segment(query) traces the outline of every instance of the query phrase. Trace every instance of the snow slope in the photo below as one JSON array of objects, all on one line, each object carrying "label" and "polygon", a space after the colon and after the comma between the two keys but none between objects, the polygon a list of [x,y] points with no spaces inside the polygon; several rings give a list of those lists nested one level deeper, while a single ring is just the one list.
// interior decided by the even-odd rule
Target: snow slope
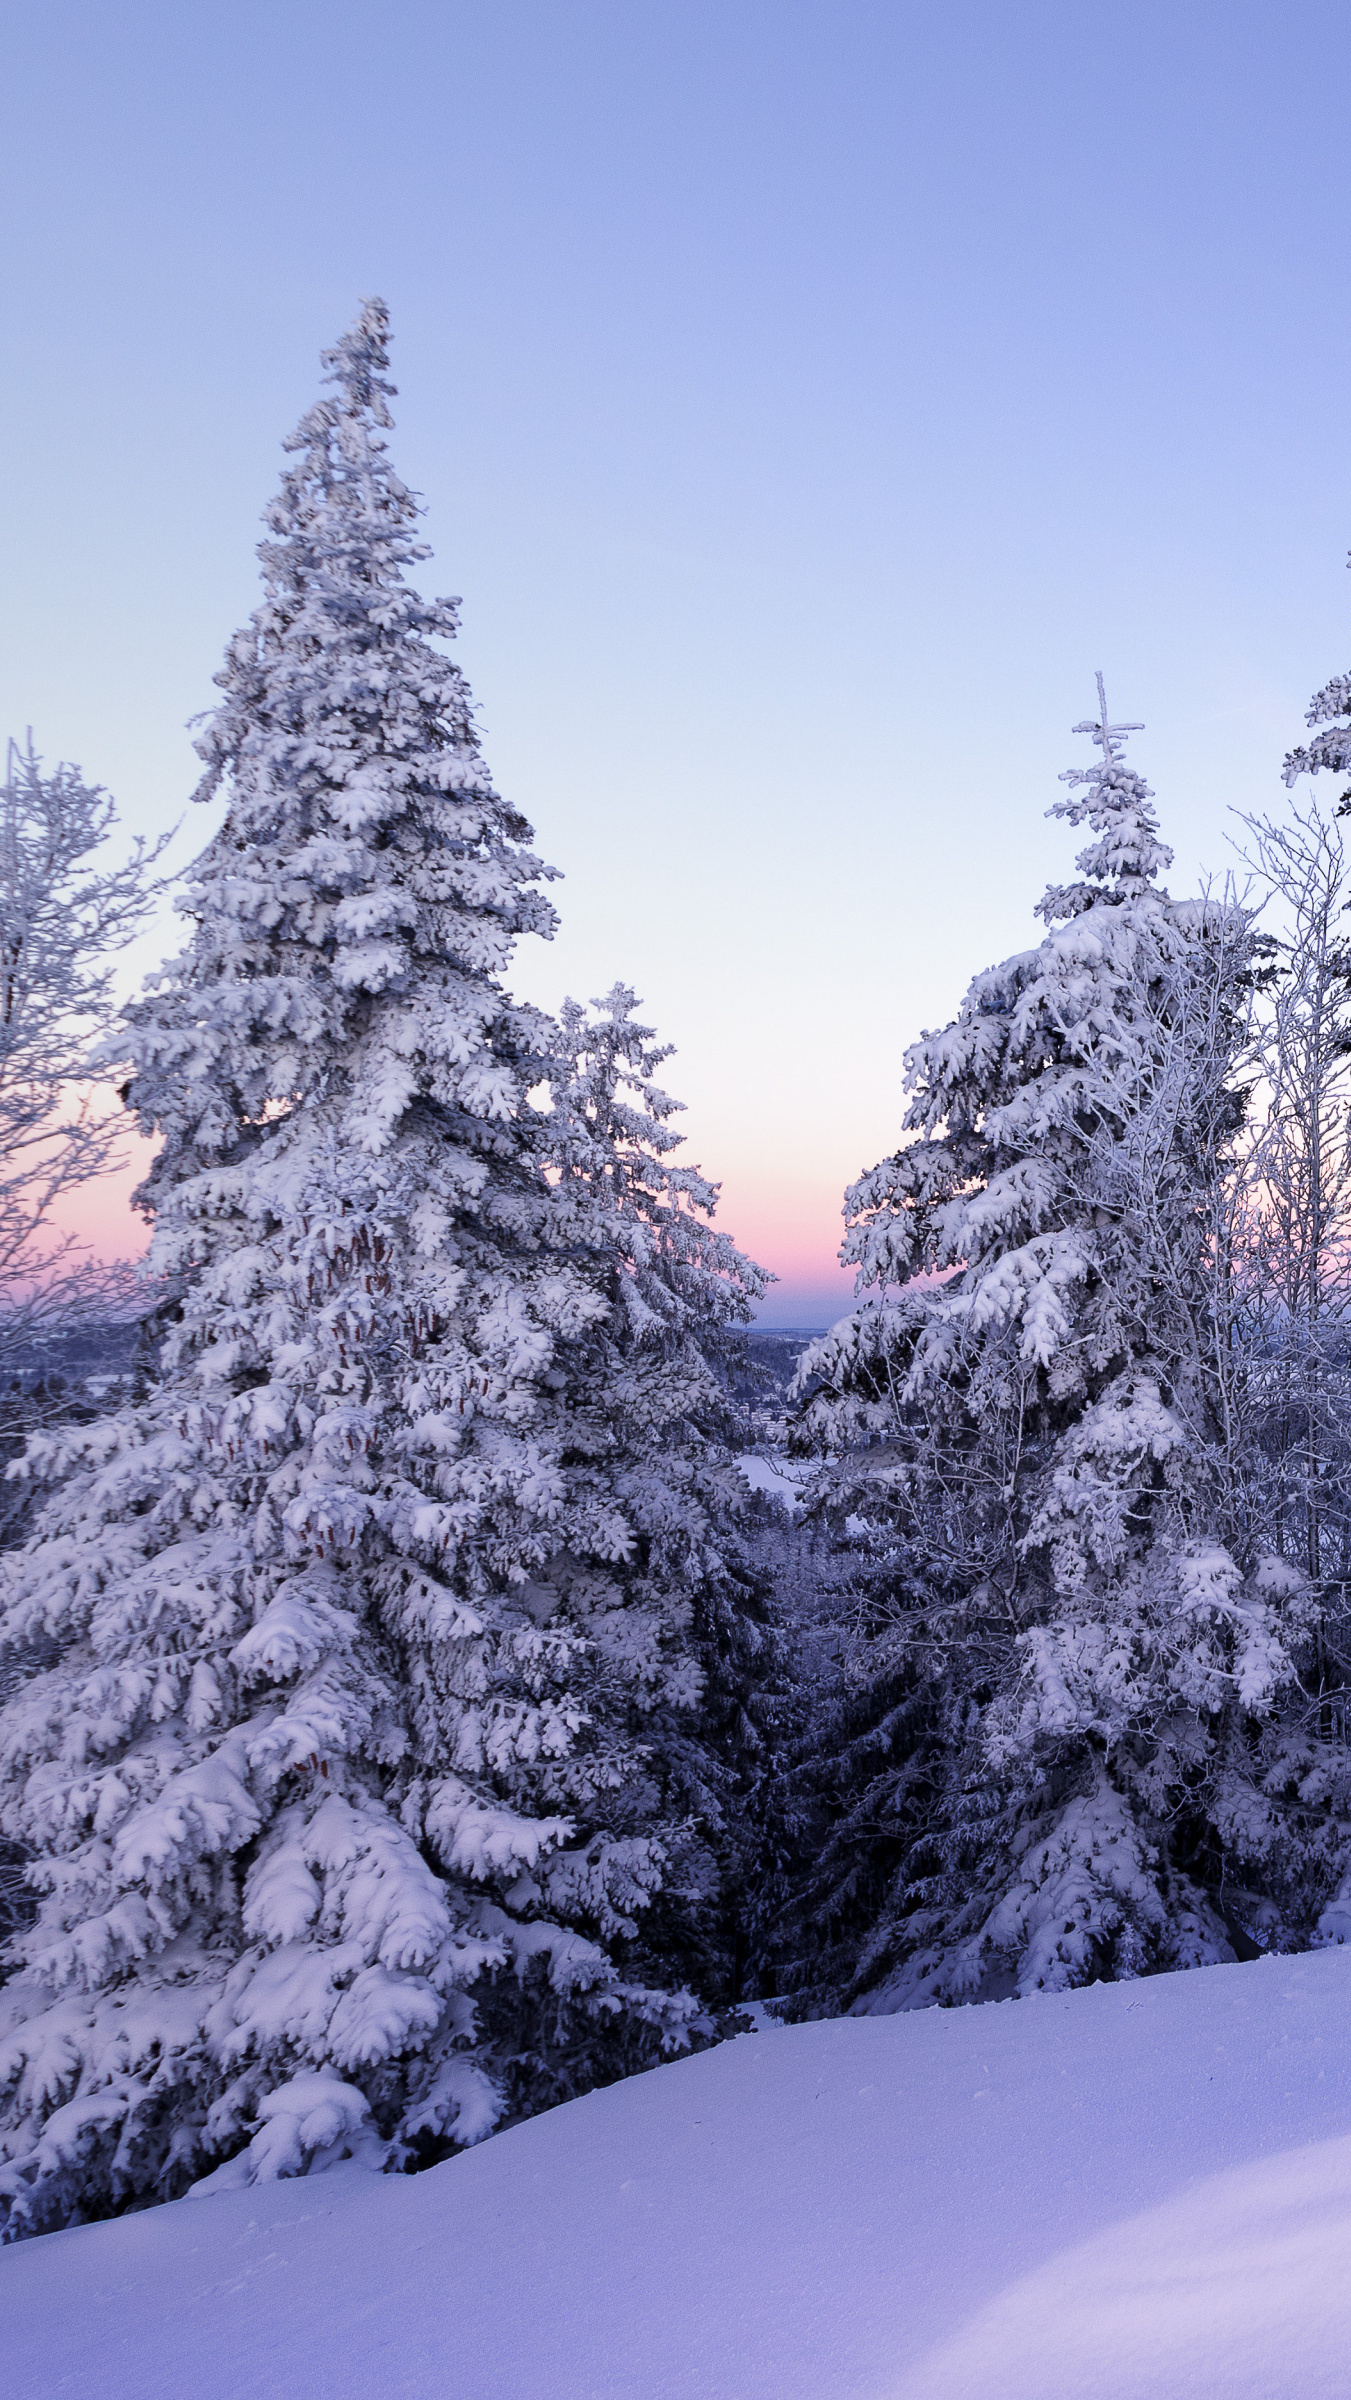
[{"label": "snow slope", "polygon": [[7,2390],[71,2400],[520,2400],[1055,2400],[1322,2399],[1351,2389],[1351,1953],[1334,1951],[977,2008],[837,2021],[753,2035],[565,2106],[417,2179],[378,2179],[356,2168],[169,2206],[19,2245],[0,2255],[0,2353]]},{"label": "snow slope", "polygon": [[780,1453],[771,1457],[752,1452],[739,1455],[736,1463],[742,1475],[753,1490],[764,1492],[785,1504],[791,1511],[800,1505],[804,1489],[814,1469],[792,1466]]}]

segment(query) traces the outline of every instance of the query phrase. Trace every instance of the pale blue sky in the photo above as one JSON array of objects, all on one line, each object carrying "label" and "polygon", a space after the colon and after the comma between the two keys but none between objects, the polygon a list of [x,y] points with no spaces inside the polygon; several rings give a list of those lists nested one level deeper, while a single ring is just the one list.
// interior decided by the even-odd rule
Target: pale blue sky
[{"label": "pale blue sky", "polygon": [[1346,175],[1338,114],[1351,48],[1345,7],[900,5],[403,0],[99,6],[49,0],[5,13],[3,618],[0,720],[107,781],[135,826],[171,820],[194,776],[183,721],[208,702],[223,640],[253,604],[258,515],[277,477],[280,439],[317,388],[317,353],[374,289],[394,310],[399,466],[430,502],[431,584],[465,597],[462,649],[497,776],[564,873],[560,941],[521,959],[516,986],[545,1001],[630,979],[670,1040],[694,1156],[725,1182],[725,1221],[785,1275],[770,1315],[821,1323],[848,1299],[831,1262],[841,1185],[895,1142],[904,1044],[950,1012],[972,971],[1036,936],[1030,907],[1069,846],[1042,818],[1102,665],[1114,714],[1147,721],[1135,745],[1179,854],[1175,886],[1222,864],[1226,806],[1279,801],[1278,768],[1313,686],[1351,662]]}]

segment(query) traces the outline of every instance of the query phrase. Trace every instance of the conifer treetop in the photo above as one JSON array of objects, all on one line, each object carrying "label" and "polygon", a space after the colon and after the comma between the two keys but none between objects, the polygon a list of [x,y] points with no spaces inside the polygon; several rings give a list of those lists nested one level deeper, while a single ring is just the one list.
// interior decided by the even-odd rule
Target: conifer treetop
[{"label": "conifer treetop", "polygon": [[1351,672],[1335,676],[1313,696],[1305,713],[1308,726],[1323,728],[1307,746],[1298,746],[1287,755],[1283,763],[1283,780],[1290,789],[1303,773],[1317,775],[1323,768],[1334,773],[1351,771],[1351,707]]},{"label": "conifer treetop", "polygon": [[1077,856],[1076,864],[1090,884],[1048,890],[1036,911],[1049,923],[1094,905],[1105,895],[1098,886],[1110,884],[1112,897],[1123,899],[1143,894],[1173,864],[1173,852],[1161,841],[1151,788],[1123,759],[1126,737],[1145,728],[1140,723],[1110,723],[1101,670],[1096,677],[1100,714],[1073,727],[1076,734],[1090,736],[1102,755],[1092,766],[1063,770],[1059,780],[1074,788],[1074,798],[1054,803],[1046,813],[1078,825],[1086,820],[1099,838]]},{"label": "conifer treetop", "polygon": [[[1078,1233],[1054,1237],[1058,1263],[1054,1276],[1041,1252],[1066,1188],[1082,1171],[1084,1149],[1136,1111],[1144,1081],[1157,1072],[1165,999],[1202,924],[1218,923],[1214,903],[1174,903],[1157,881],[1173,855],[1160,838],[1151,790],[1122,756],[1125,737],[1139,727],[1111,723],[1099,675],[1100,716],[1081,725],[1101,753],[1093,765],[1066,771],[1075,793],[1047,813],[1090,825],[1097,838],[1077,856],[1083,881],[1047,890],[1036,910],[1049,928],[1039,944],[977,974],[949,1027],[925,1033],[904,1055],[909,1101],[903,1129],[913,1140],[854,1185],[845,1197],[851,1227],[840,1256],[859,1269],[858,1289],[906,1283],[914,1274],[962,1268],[962,1281],[980,1283],[991,1263],[1013,1249],[1036,1251],[1035,1300],[1022,1294],[1039,1357],[1060,1312],[1047,1304],[1061,1272],[1077,1283],[1086,1271]],[[1009,1301],[1023,1289],[1005,1276]]]},{"label": "conifer treetop", "polygon": [[[197,864],[186,902],[197,938],[131,1014],[138,1073],[130,1096],[148,1129],[172,1136],[166,1148],[218,1159],[254,1142],[259,1127],[318,1095],[348,1090],[346,1130],[374,1153],[387,1146],[415,1092],[479,1124],[513,1114],[525,1093],[518,1063],[533,1043],[527,1012],[507,1009],[499,981],[518,935],[555,929],[528,823],[497,795],[481,752],[471,696],[460,667],[439,646],[457,633],[458,602],[420,598],[405,572],[429,554],[416,529],[421,506],[390,465],[387,310],[372,299],[324,361],[330,390],[307,413],[286,446],[292,454],[259,547],[265,595],[215,677],[225,697],[199,735],[200,799],[229,784],[230,815]],[[182,1113],[191,1091],[203,1101],[194,1125]]]}]

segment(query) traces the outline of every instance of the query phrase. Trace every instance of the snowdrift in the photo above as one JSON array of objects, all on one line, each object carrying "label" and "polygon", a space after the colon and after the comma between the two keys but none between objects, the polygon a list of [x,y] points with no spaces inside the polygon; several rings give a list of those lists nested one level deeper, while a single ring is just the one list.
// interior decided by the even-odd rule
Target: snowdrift
[{"label": "snowdrift", "polygon": [[0,2256],[0,2348],[7,2388],[32,2400],[278,2400],[520,2400],[1020,2400],[1340,2399],[1351,2386],[1351,1954],[1340,1950],[998,2005],[769,2030],[567,2105],[417,2179],[381,2179],[356,2168],[172,2205],[18,2245]]}]

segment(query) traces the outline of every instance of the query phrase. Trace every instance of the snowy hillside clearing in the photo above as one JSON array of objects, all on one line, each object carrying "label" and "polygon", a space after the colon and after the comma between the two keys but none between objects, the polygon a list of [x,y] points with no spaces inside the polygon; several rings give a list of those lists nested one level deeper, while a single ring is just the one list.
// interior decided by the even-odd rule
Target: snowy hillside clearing
[{"label": "snowy hillside clearing", "polygon": [[747,1452],[739,1456],[736,1463],[743,1477],[752,1488],[780,1501],[792,1511],[799,1506],[813,1469],[790,1462],[780,1452],[769,1456],[755,1452]]},{"label": "snowy hillside clearing", "polygon": [[39,2400],[266,2400],[301,2391],[311,2400],[726,2400],[1172,2400],[1322,2400],[1347,2390],[1351,2341],[1351,1957],[1339,1950],[953,2011],[825,2022],[753,2035],[567,2104],[417,2178],[379,2178],[357,2167],[167,2206],[18,2244],[0,2256],[0,2315],[8,2388]]}]

